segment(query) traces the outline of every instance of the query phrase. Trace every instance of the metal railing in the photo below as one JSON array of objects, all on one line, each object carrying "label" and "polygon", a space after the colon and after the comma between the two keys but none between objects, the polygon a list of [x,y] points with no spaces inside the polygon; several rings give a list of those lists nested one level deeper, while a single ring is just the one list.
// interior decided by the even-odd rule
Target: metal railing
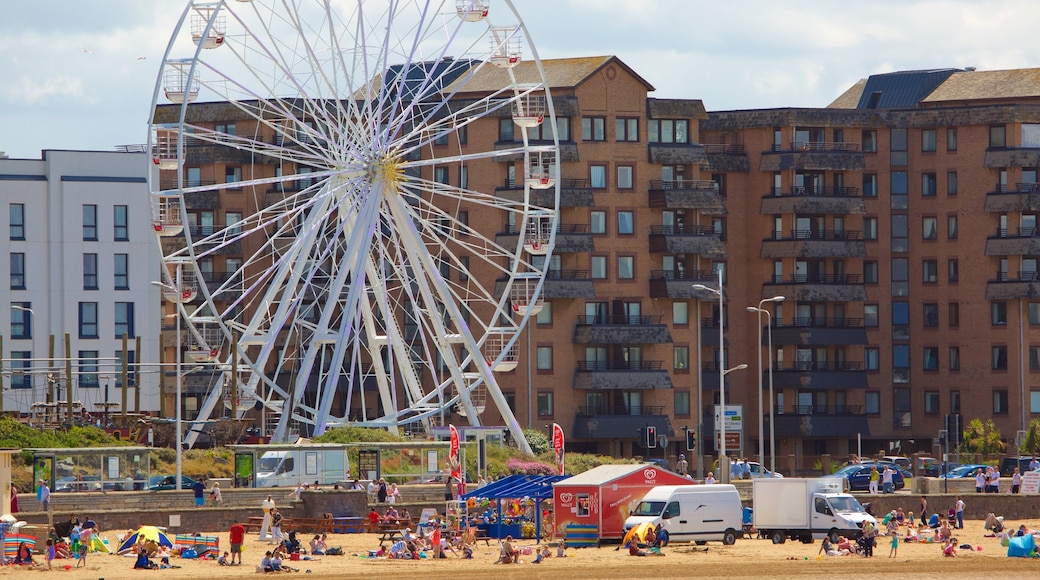
[{"label": "metal railing", "polygon": [[577,324],[582,325],[640,325],[661,324],[664,316],[656,315],[638,315],[634,316],[620,315],[580,315]]},{"label": "metal railing", "polygon": [[654,415],[660,415],[664,414],[664,406],[633,405],[617,406],[603,404],[599,405],[586,405],[578,407],[578,415],[583,416],[593,416],[598,415],[621,416]]},{"label": "metal railing", "polygon": [[652,270],[650,276],[651,280],[663,279],[668,280],[710,281],[715,281],[717,277],[715,272],[707,270]]},{"label": "metal railing", "polygon": [[650,234],[669,235],[715,236],[722,236],[721,232],[716,232],[712,226],[682,225],[652,225],[650,228]]},{"label": "metal railing", "polygon": [[717,182],[710,180],[651,180],[649,190],[668,190],[691,191],[708,191],[719,192],[719,186]]},{"label": "metal railing", "polygon": [[830,405],[825,404],[821,405],[796,405],[789,411],[784,414],[803,415],[864,415],[863,406],[857,405]]},{"label": "metal railing", "polygon": [[785,190],[783,187],[774,187],[770,189],[770,194],[765,197],[800,197],[804,196],[817,197],[860,197],[860,191],[858,187],[813,186],[791,186]]},{"label": "metal railing", "polygon": [[785,323],[781,320],[773,320],[773,328],[795,327],[804,328],[862,328],[864,325],[864,318],[828,318],[806,317],[795,317],[790,324]]},{"label": "metal railing", "polygon": [[743,144],[710,143],[701,143],[702,146],[707,154],[745,154],[745,148]]},{"label": "metal railing", "polygon": [[849,142],[808,141],[793,141],[789,143],[789,149],[783,149],[783,145],[777,144],[773,144],[773,151],[816,152],[858,152],[860,148],[859,143]]},{"label": "metal railing", "polygon": [[862,279],[862,275],[850,274],[798,274],[786,279],[781,276],[774,276],[770,284],[830,284],[837,285],[860,284]]},{"label": "metal railing", "polygon": [[663,361],[654,361],[643,360],[639,361],[578,361],[578,371],[642,371],[659,370],[663,368]]},{"label": "metal railing", "polygon": [[809,240],[828,241],[850,241],[859,240],[861,232],[857,230],[824,230],[802,229],[794,229],[789,231],[788,237],[783,237],[784,232],[780,231],[774,231],[772,237],[765,240],[769,241]]}]

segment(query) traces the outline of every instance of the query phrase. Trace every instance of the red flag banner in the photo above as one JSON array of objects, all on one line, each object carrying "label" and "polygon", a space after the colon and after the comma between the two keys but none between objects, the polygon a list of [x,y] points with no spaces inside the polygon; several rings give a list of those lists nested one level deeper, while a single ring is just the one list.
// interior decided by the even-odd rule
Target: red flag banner
[{"label": "red flag banner", "polygon": [[449,425],[450,437],[449,462],[450,462],[450,477],[458,484],[463,481],[463,477],[461,468],[460,453],[460,443],[458,431],[454,425]]},{"label": "red flag banner", "polygon": [[564,456],[565,440],[563,428],[558,424],[554,422],[552,432],[552,447],[556,453],[557,468],[560,476],[565,474]]}]

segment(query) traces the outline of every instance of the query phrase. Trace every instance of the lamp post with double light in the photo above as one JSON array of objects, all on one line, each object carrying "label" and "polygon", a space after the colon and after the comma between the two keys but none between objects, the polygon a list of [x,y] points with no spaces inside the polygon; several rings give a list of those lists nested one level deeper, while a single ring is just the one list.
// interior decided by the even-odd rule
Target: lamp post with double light
[{"label": "lamp post with double light", "polygon": [[726,411],[725,384],[725,376],[733,371],[746,369],[748,364],[742,364],[727,370],[725,363],[724,316],[723,272],[720,268],[717,272],[718,276],[718,288],[713,288],[700,284],[695,284],[691,287],[695,290],[712,292],[719,297],[719,367],[720,411],[718,428],[720,433],[719,452],[719,461],[720,481],[727,484],[730,479],[730,473],[726,448],[726,425],[725,421]]},{"label": "lamp post with double light", "polygon": [[749,306],[745,310],[757,313],[758,325],[758,359],[759,363],[758,390],[759,411],[758,415],[759,437],[759,454],[758,461],[761,466],[765,466],[764,455],[764,424],[762,356],[762,321],[761,316],[764,312],[767,317],[768,351],[769,386],[770,414],[770,470],[775,473],[775,406],[772,375],[773,375],[772,360],[773,349],[771,338],[771,313],[763,308],[766,302],[778,303],[785,300],[785,296],[776,296],[760,300],[758,307]]},{"label": "lamp post with double light", "polygon": [[[175,438],[176,450],[176,483],[174,489],[179,490],[182,484],[182,470],[183,462],[182,439],[182,381],[181,322],[180,305],[175,303],[176,313],[166,316],[176,318],[175,375],[175,424],[176,434]],[[166,291],[179,293],[180,290],[162,282],[153,281],[150,283]]]}]

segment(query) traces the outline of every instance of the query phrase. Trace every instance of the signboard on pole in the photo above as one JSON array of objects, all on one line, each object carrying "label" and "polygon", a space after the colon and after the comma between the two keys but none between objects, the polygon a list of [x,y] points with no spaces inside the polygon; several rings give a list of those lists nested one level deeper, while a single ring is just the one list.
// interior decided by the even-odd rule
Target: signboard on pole
[{"label": "signboard on pole", "polygon": [[[726,450],[742,450],[742,432],[738,431],[732,431],[726,430]],[[721,446],[721,432],[716,432],[716,446]]]},{"label": "signboard on pole", "polygon": [[[726,405],[725,418],[725,429],[727,432],[732,431],[743,431],[743,405]],[[714,405],[714,416],[715,432],[721,431],[722,422],[720,419],[720,405]]]}]

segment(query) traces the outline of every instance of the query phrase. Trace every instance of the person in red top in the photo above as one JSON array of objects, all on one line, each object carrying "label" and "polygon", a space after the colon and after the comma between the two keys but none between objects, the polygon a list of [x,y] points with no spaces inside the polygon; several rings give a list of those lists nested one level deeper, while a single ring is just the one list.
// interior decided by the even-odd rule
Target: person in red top
[{"label": "person in red top", "polygon": [[242,548],[246,531],[244,526],[236,520],[229,529],[229,535],[231,558],[230,565],[236,565],[235,559],[237,555],[237,564],[241,566]]},{"label": "person in red top", "polygon": [[367,519],[369,524],[369,528],[372,532],[376,530],[381,520],[381,518],[377,511],[373,507],[367,516]]}]

